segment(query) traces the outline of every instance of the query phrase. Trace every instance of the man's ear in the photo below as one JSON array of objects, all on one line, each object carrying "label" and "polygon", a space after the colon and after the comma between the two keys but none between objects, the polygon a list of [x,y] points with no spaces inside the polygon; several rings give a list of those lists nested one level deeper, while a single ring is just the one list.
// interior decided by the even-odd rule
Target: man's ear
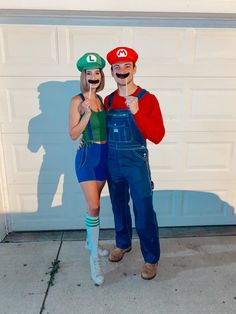
[{"label": "man's ear", "polygon": [[112,65],[111,67],[111,72],[112,78],[114,76],[113,69]]},{"label": "man's ear", "polygon": [[134,74],[136,74],[137,68],[136,64],[135,63],[133,70]]}]

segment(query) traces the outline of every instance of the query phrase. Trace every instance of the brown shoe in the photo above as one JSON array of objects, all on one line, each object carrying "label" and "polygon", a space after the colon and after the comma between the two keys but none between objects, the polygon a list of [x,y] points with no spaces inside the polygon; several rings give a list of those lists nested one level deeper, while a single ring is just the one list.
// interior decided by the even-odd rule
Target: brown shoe
[{"label": "brown shoe", "polygon": [[141,275],[142,278],[146,280],[150,280],[154,278],[156,276],[157,270],[157,266],[158,264],[145,263],[142,270]]},{"label": "brown shoe", "polygon": [[108,259],[109,259],[110,262],[118,262],[122,259],[125,254],[125,253],[130,252],[132,248],[131,247],[131,246],[126,249],[122,249],[118,248],[113,249],[109,255]]}]

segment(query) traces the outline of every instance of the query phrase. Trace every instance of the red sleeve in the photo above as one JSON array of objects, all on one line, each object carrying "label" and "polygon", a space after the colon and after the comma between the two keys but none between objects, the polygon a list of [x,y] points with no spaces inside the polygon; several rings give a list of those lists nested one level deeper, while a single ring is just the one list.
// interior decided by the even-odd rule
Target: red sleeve
[{"label": "red sleeve", "polygon": [[157,144],[162,140],[165,134],[165,130],[162,115],[160,108],[159,103],[156,97],[149,93],[143,96],[139,102],[139,110],[134,116],[136,123],[144,137],[154,143]]}]

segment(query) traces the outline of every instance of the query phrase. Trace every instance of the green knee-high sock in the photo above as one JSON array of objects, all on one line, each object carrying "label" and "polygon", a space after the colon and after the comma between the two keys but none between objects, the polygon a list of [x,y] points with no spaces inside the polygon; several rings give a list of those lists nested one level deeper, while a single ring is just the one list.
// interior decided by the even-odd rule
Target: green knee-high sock
[{"label": "green knee-high sock", "polygon": [[95,257],[99,256],[98,255],[98,247],[99,229],[99,217],[86,216],[86,225],[87,237],[89,245],[90,253]]}]

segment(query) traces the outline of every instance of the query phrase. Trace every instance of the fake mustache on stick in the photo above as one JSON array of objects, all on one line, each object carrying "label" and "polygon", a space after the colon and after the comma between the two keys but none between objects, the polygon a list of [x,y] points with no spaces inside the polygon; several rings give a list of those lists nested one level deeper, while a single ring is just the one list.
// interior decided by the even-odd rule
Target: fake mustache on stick
[{"label": "fake mustache on stick", "polygon": [[99,82],[99,80],[88,80],[89,84],[98,84]]},{"label": "fake mustache on stick", "polygon": [[116,75],[118,78],[123,79],[127,78],[130,74],[131,73],[119,74],[121,73],[116,73]]}]

